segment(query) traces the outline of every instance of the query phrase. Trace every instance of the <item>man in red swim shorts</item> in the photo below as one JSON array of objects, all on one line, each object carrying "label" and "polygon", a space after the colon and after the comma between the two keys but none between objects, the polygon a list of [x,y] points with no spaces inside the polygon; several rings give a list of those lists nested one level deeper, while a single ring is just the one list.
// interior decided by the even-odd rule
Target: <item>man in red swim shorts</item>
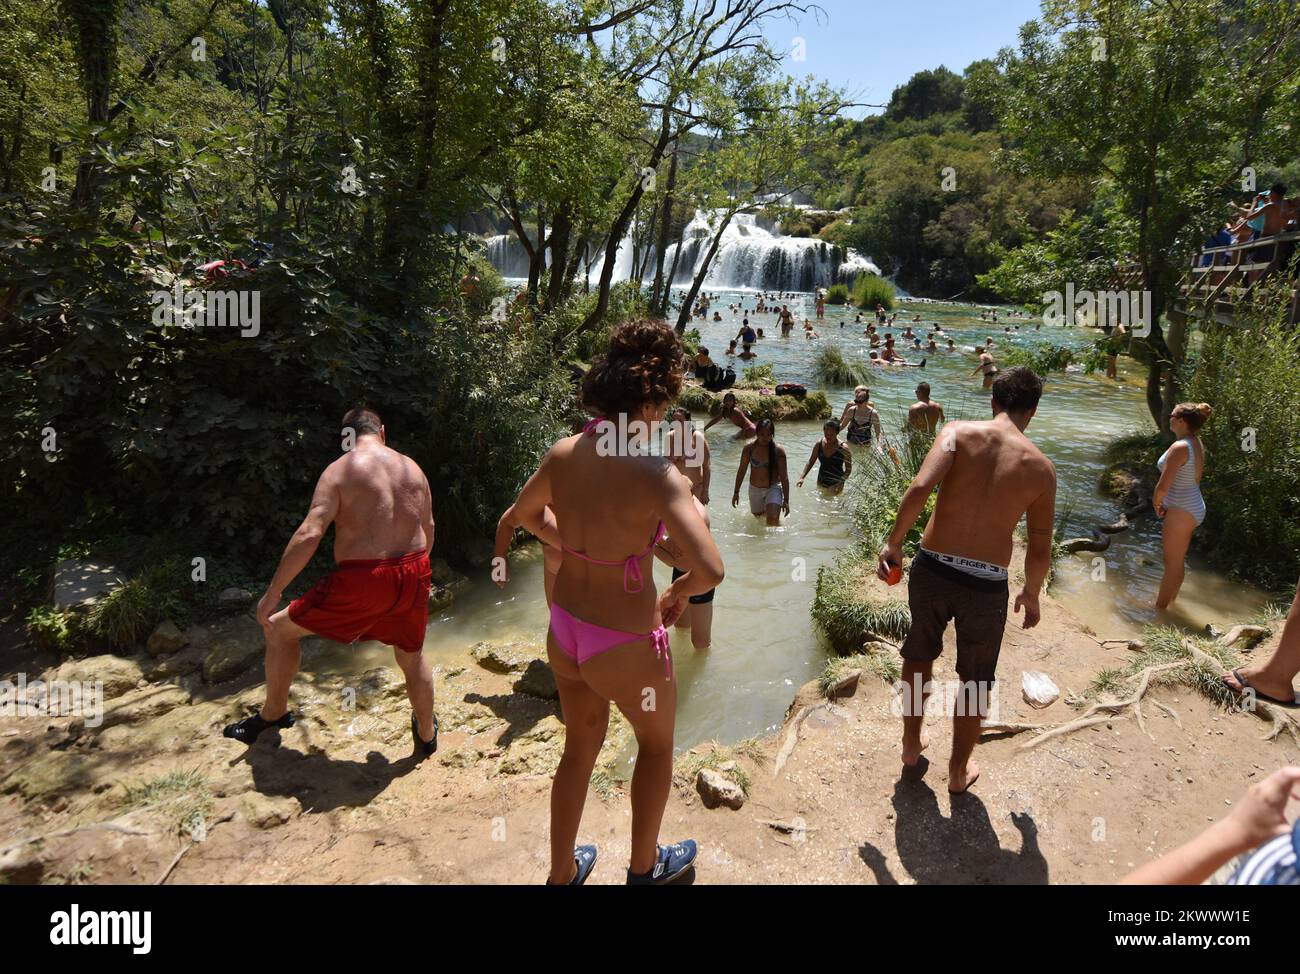
[{"label": "man in red swim shorts", "polygon": [[[251,745],[266,728],[293,726],[288,707],[289,688],[300,664],[300,638],[311,633],[346,644],[368,638],[392,645],[398,665],[402,669],[413,710],[412,731],[418,756],[436,752],[438,723],[433,713],[434,693],[431,669],[422,654],[431,579],[429,554],[434,538],[431,493],[426,477],[414,461],[386,446],[386,431],[379,416],[370,409],[355,408],[342,418],[343,455],[327,467],[318,480],[307,516],[292,537],[255,614],[266,635],[266,699],[260,713],[225,728],[224,735]],[[331,523],[335,527],[334,556],[337,568],[284,610],[279,608],[284,590],[310,561]]]}]

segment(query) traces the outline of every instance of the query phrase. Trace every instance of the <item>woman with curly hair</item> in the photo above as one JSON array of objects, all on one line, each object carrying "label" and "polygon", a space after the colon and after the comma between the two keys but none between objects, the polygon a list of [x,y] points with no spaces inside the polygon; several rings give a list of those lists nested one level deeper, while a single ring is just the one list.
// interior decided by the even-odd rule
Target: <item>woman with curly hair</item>
[{"label": "woman with curly hair", "polygon": [[[514,503],[514,520],[539,538],[548,535],[547,507],[553,512],[563,557],[554,585],[547,649],[559,693],[566,732],[564,750],[551,791],[551,884],[584,884],[597,858],[595,845],[575,845],[591,774],[605,737],[611,701],[618,706],[633,728],[639,746],[631,785],[632,835],[628,884],[663,884],[685,877],[693,867],[697,846],[690,840],[659,847],[658,834],[671,784],[676,697],[666,627],[674,624],[691,597],[713,590],[723,578],[723,561],[695,505],[690,482],[666,457],[649,455],[649,439],[682,385],[682,348],[676,332],[661,321],[628,321],[612,332],[607,354],[597,358],[582,382],[583,404],[595,417],[580,434],[562,439],[551,448]],[[666,530],[672,536],[683,572],[656,599],[651,554]],[[494,563],[498,576],[506,555],[499,542]]]}]

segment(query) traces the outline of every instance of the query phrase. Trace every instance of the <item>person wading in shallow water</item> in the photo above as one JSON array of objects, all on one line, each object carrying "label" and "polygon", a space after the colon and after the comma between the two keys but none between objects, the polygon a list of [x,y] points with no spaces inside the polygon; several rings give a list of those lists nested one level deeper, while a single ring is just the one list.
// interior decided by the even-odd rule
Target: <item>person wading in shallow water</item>
[{"label": "person wading in shallow water", "polygon": [[962,684],[953,718],[953,739],[948,789],[955,794],[967,790],[980,773],[972,758],[995,679],[1009,596],[1008,570],[1013,547],[1012,535],[1022,515],[1026,515],[1029,538],[1024,567],[1025,585],[1015,601],[1016,610],[1025,609],[1023,628],[1032,628],[1040,621],[1039,593],[1050,565],[1056,483],[1054,465],[1023,435],[1041,398],[1042,380],[1027,368],[1013,367],[999,374],[992,387],[993,420],[947,423],[902,499],[892,532],[879,555],[877,576],[886,581],[902,567],[902,544],[936,487],[939,495],[909,573],[908,598],[913,622],[903,645],[903,763],[915,767],[928,743],[922,729],[925,701],[929,694],[933,661],[940,655],[948,622],[955,621],[957,649],[956,670]]},{"label": "person wading in shallow water", "polygon": [[1185,576],[1185,559],[1192,535],[1205,518],[1206,508],[1199,486],[1205,468],[1205,449],[1197,433],[1213,411],[1208,404],[1181,403],[1175,407],[1170,416],[1170,428],[1177,439],[1156,462],[1161,475],[1153,494],[1153,504],[1156,514],[1163,522],[1162,531],[1164,570],[1155,605],[1158,610],[1165,611],[1178,595]]},{"label": "person wading in shallow water", "polygon": [[[433,712],[434,690],[431,670],[422,653],[431,583],[429,553],[435,540],[430,487],[417,463],[386,445],[386,430],[375,411],[357,407],[342,418],[345,454],[327,467],[318,480],[308,514],[291,539],[255,614],[266,635],[266,698],[260,713],[225,728],[223,735],[251,745],[267,727],[286,728],[294,723],[288,709],[289,688],[300,664],[300,638],[311,633],[343,644],[372,639],[393,646],[413,709],[412,732],[418,756],[428,756],[436,752],[438,724]],[[331,522],[335,527],[334,554],[337,569],[284,609],[278,609],[284,590],[310,561]]]},{"label": "person wading in shallow water", "polygon": [[[580,434],[557,441],[514,501],[514,519],[531,533],[545,538],[547,507],[554,513],[563,557],[554,588],[547,647],[566,729],[563,755],[554,776],[551,797],[550,884],[584,884],[598,855],[594,845],[575,846],[593,768],[603,745],[612,701],[631,723],[639,745],[631,786],[632,810],[628,884],[661,884],[684,878],[692,870],[697,850],[691,839],[659,847],[658,834],[671,785],[676,698],[666,626],[673,625],[691,598],[714,589],[723,578],[722,559],[696,506],[689,482],[666,457],[649,455],[649,432],[656,428],[682,384],[682,347],[674,330],[661,321],[631,321],[612,331],[608,353],[596,360],[582,382],[583,404],[596,416]],[[667,529],[684,572],[656,598],[651,553]],[[617,442],[620,428],[629,432],[628,443]],[[498,577],[503,562],[492,567]]]}]

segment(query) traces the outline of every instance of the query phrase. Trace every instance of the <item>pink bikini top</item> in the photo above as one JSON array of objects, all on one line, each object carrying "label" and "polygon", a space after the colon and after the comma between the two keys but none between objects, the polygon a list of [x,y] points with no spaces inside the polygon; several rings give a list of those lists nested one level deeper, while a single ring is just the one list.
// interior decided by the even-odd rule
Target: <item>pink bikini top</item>
[{"label": "pink bikini top", "polygon": [[[592,564],[609,567],[616,567],[621,565],[624,569],[624,589],[627,594],[637,594],[643,589],[643,579],[639,565],[639,560],[649,554],[664,535],[664,525],[661,519],[658,524],[653,538],[645,550],[622,560],[607,560],[597,559],[561,544],[563,552]],[[598,417],[589,421],[583,428],[584,435],[596,436],[596,427],[605,420]]]}]

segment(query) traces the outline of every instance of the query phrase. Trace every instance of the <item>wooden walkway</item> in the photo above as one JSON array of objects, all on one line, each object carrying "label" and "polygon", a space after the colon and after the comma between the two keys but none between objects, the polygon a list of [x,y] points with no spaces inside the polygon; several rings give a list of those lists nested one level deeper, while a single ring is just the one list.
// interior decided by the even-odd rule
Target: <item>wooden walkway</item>
[{"label": "wooden walkway", "polygon": [[[1192,259],[1191,265],[1179,281],[1177,294],[1169,310],[1193,320],[1212,320],[1221,324],[1231,324],[1235,321],[1237,309],[1250,301],[1261,283],[1278,274],[1286,273],[1300,237],[1300,231],[1291,231],[1243,243],[1202,249]],[[1141,267],[1136,264],[1117,265],[1107,286],[1115,290],[1140,289],[1143,285]],[[1289,283],[1290,307],[1289,322],[1300,323],[1300,290],[1294,277]]]}]

